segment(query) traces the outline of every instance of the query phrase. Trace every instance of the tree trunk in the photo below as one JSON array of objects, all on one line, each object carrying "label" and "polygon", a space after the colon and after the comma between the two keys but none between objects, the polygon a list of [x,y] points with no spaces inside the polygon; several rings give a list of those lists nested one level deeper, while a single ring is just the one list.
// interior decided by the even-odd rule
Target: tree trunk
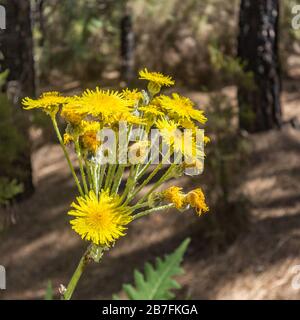
[{"label": "tree trunk", "polygon": [[131,81],[133,77],[134,59],[134,34],[132,26],[132,20],[131,11],[127,4],[126,6],[124,16],[122,17],[120,25],[121,55],[121,76],[123,80],[127,83]]},{"label": "tree trunk", "polygon": [[240,85],[238,89],[238,96],[240,115],[240,127],[250,132],[264,131],[281,126],[282,116],[281,112],[280,95],[281,87],[278,51],[279,0],[241,0],[239,28],[240,32],[238,39],[238,56],[245,64],[245,71],[253,73],[255,89]]},{"label": "tree trunk", "polygon": [[[13,106],[13,122],[25,139],[25,145],[20,146],[19,155],[14,164],[18,171],[22,172],[22,176],[12,177],[17,179],[24,184],[25,194],[29,195],[33,191],[29,136],[28,135],[29,123],[28,114],[23,111],[20,104],[21,99],[25,96],[35,96],[35,79],[33,53],[33,43],[31,25],[31,13],[30,0],[0,0],[0,4],[4,6],[6,10],[6,18],[7,24],[6,29],[0,32],[0,50],[3,56],[2,60],[0,61],[1,71],[9,70],[9,74],[4,88]],[[1,167],[1,175],[10,177],[13,173],[9,172],[5,172],[5,168]]]}]

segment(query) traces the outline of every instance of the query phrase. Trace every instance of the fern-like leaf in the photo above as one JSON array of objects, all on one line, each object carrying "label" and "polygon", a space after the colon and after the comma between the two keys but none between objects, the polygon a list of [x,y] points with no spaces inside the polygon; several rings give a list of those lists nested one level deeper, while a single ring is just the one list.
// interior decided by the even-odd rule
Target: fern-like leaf
[{"label": "fern-like leaf", "polygon": [[182,274],[184,271],[180,266],[185,252],[191,239],[186,239],[172,254],[166,255],[164,259],[157,258],[156,261],[155,267],[148,263],[145,264],[145,275],[135,269],[134,274],[135,286],[128,284],[123,285],[123,289],[130,300],[169,300],[174,298],[175,296],[172,290],[181,288],[180,284],[172,277]]}]

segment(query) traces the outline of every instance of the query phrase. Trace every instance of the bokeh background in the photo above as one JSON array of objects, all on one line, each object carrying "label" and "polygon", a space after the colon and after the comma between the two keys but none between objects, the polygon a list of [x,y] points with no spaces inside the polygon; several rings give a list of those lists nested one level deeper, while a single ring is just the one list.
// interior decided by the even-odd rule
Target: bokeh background
[{"label": "bokeh background", "polygon": [[183,264],[186,273],[177,279],[182,286],[177,295],[180,299],[299,299],[300,291],[292,286],[295,267],[300,263],[300,31],[292,28],[292,8],[298,2],[290,0],[229,0],[165,0],[76,0],[10,0],[0,2],[7,10],[7,29],[0,31],[0,253],[0,264],[5,266],[7,271],[7,290],[0,292],[0,299],[43,299],[48,281],[52,282],[56,295],[59,284],[66,284],[86,246],[70,228],[67,212],[76,192],[62,152],[56,141],[48,117],[38,112],[24,113],[19,102],[25,96],[38,96],[42,91],[56,90],[68,95],[99,85],[104,88],[140,87],[143,83],[137,81],[137,72],[144,67],[170,75],[176,79],[176,90],[189,97],[206,113],[209,120],[206,131],[213,141],[208,145],[204,174],[190,179],[182,178],[181,183],[187,190],[199,184],[205,189],[211,212],[200,218],[194,217],[191,212],[179,214],[175,212],[152,216],[131,225],[127,234],[99,265],[90,265],[75,294],[75,298],[110,299],[114,293],[120,293],[124,282],[132,282],[134,268],[142,269],[145,262],[173,251],[188,235],[192,239]]}]

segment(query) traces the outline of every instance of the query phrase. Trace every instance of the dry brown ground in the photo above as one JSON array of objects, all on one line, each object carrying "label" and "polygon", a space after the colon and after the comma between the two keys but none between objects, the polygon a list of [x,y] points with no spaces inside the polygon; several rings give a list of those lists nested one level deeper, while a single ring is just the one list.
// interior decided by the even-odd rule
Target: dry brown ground
[{"label": "dry brown ground", "polygon": [[[184,264],[186,274],[178,279],[183,286],[180,296],[184,297],[188,296],[196,299],[300,299],[300,291],[292,289],[293,266],[300,264],[300,131],[287,126],[283,130],[253,135],[254,151],[251,160],[251,166],[244,180],[242,188],[248,195],[252,203],[251,214],[253,218],[249,232],[240,236],[231,246],[221,252],[207,250],[203,253],[203,243],[199,244],[197,237],[194,233]],[[61,283],[66,284],[86,246],[70,228],[66,211],[75,194],[74,187],[61,151],[57,145],[49,144],[37,150],[33,155],[34,177],[36,188],[34,196],[14,209],[18,222],[5,233],[1,235],[0,262],[7,270],[7,290],[0,292],[0,297],[7,299],[39,299],[43,298],[47,281],[51,279],[56,289]],[[91,265],[81,280],[75,298],[110,299],[113,293],[119,293],[121,284],[132,280],[133,267],[141,268],[146,260],[152,260],[156,256],[171,252],[189,233],[191,216],[171,212],[164,215],[153,216],[132,224],[126,237],[117,242],[117,246],[107,254],[100,265]],[[300,116],[300,95],[288,85],[283,95],[284,117]],[[193,92],[189,94],[196,100],[202,99],[203,95]]]}]

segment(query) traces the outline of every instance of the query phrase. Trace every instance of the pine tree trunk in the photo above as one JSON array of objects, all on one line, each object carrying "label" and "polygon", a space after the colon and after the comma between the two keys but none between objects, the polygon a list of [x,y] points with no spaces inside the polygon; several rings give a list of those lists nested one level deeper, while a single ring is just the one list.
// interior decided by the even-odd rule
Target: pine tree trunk
[{"label": "pine tree trunk", "polygon": [[[35,79],[33,53],[33,43],[31,25],[31,15],[30,0],[1,0],[0,4],[4,6],[6,10],[7,29],[0,32],[0,50],[3,54],[3,58],[0,62],[1,68],[0,72],[9,69],[9,75],[6,84],[4,88],[13,106],[13,120],[26,141],[26,145],[20,146],[19,156],[14,165],[20,169],[23,173],[21,177],[14,177],[24,184],[25,195],[31,194],[33,190],[31,161],[30,156],[30,146],[28,133],[29,125],[28,113],[24,112],[21,107],[21,99],[25,96],[35,96]],[[5,170],[2,166],[1,175],[11,176],[11,172],[2,172]]]},{"label": "pine tree trunk", "polygon": [[132,22],[131,11],[127,6],[125,9],[125,13],[121,20],[120,26],[121,48],[121,75],[122,79],[128,83],[132,80],[133,76],[134,60],[134,34],[132,26]]},{"label": "pine tree trunk", "polygon": [[254,77],[255,89],[245,87],[240,85],[238,89],[238,96],[240,115],[240,127],[250,132],[258,132],[280,127],[282,119],[280,97],[281,86],[278,48],[279,0],[241,0],[239,29],[240,27],[240,32],[238,40],[238,56],[245,64],[245,71],[251,71]]}]

